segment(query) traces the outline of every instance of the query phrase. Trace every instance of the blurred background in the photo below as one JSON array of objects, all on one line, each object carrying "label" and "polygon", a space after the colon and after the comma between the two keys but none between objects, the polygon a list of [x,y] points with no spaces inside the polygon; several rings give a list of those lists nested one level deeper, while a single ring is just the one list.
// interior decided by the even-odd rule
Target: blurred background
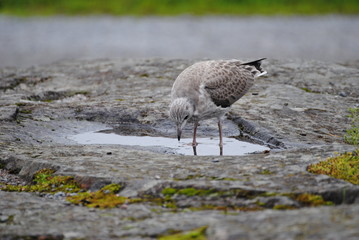
[{"label": "blurred background", "polygon": [[0,0],[0,67],[12,66],[25,67],[68,59],[121,58],[146,58],[150,57],[212,59],[241,58],[294,58],[313,59],[334,62],[359,60],[359,0],[353,0],[150,0]]}]

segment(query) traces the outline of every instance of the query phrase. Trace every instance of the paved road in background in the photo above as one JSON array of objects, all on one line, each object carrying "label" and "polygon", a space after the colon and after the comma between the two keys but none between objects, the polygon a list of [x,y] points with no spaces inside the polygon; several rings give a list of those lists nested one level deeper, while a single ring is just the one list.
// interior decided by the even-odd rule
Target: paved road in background
[{"label": "paved road in background", "polygon": [[254,58],[258,57],[279,58],[294,58],[315,59],[336,62],[359,59],[359,16],[280,17],[193,17],[189,16],[173,17],[147,17],[143,18],[98,16],[94,17],[57,17],[43,18],[39,17],[23,18],[0,16],[0,67],[9,66],[27,67],[32,65],[43,64],[66,59],[81,58],[100,58],[129,57],[142,58],[147,57],[184,58]]}]

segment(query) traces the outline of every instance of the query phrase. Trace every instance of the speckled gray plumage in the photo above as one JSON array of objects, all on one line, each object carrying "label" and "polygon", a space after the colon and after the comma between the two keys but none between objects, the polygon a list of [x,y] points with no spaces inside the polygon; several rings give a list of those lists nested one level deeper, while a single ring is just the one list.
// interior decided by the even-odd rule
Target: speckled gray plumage
[{"label": "speckled gray plumage", "polygon": [[205,118],[218,117],[226,112],[226,109],[222,109],[230,106],[244,95],[254,83],[254,78],[262,72],[259,64],[256,66],[252,65],[248,65],[238,60],[220,60],[218,61],[205,61],[196,63],[184,70],[177,78],[173,86],[171,94],[172,101],[178,98],[187,98],[194,107],[194,117],[201,119]]},{"label": "speckled gray plumage", "polygon": [[194,64],[186,69],[178,76],[173,85],[171,93],[170,118],[176,123],[177,129],[177,137],[180,142],[182,131],[188,120],[192,120],[194,124],[193,139],[192,143],[194,154],[197,155],[196,148],[197,144],[196,139],[196,133],[199,121],[205,119],[216,118],[218,119],[220,155],[223,155],[222,127],[222,120],[231,105],[244,95],[253,84],[255,78],[266,73],[261,69],[260,65],[263,58],[252,62],[244,63],[238,60],[229,60],[209,61],[199,62]]}]

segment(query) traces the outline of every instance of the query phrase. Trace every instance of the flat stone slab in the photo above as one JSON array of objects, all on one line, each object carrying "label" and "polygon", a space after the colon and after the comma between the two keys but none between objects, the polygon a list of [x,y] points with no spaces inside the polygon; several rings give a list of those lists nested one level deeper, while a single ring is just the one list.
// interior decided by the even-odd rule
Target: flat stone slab
[{"label": "flat stone slab", "polygon": [[357,239],[358,235],[357,224],[359,220],[359,205],[345,205],[334,207],[305,208],[299,210],[283,211],[267,210],[260,212],[246,212],[229,215],[216,211],[183,212],[177,213],[159,213],[155,211],[156,207],[141,205],[131,205],[125,209],[116,208],[112,209],[84,209],[84,207],[72,206],[58,200],[40,198],[28,193],[8,193],[0,192],[0,206],[2,210],[0,217],[1,238],[8,239],[27,237],[40,238],[44,236],[53,239],[117,239],[121,238],[138,239],[150,239],[176,231],[186,231],[203,226],[208,226],[207,233],[210,239],[293,239],[301,238],[306,239]]},{"label": "flat stone slab", "polygon": [[[178,209],[171,209],[148,202],[139,203],[112,209],[90,209],[68,203],[62,197],[40,196],[35,193],[0,192],[0,235],[6,239],[31,236],[36,237],[46,236],[58,239],[115,239],[127,237],[131,239],[151,239],[178,231],[186,231],[207,225],[206,235],[210,239],[236,239],[245,238],[268,239],[294,239],[300,237],[307,239],[354,239],[359,236],[358,223],[359,186],[327,176],[312,174],[306,171],[307,166],[341,152],[356,149],[343,141],[344,130],[350,127],[347,109],[359,105],[359,74],[357,62],[344,65],[314,61],[290,60],[266,60],[262,66],[270,74],[258,80],[253,88],[233,106],[225,123],[225,135],[269,146],[271,151],[243,156],[187,156],[171,154],[162,147],[136,147],[113,144],[105,145],[81,145],[71,140],[71,136],[81,133],[109,129],[121,135],[150,136],[168,137],[168,141],[175,141],[175,126],[168,118],[169,95],[173,81],[181,71],[195,61],[191,60],[135,59],[117,59],[113,60],[68,61],[26,69],[7,68],[0,70],[0,125],[0,166],[26,180],[31,180],[34,173],[43,168],[55,169],[57,175],[70,175],[88,189],[97,190],[108,183],[119,183],[124,187],[119,195],[129,197],[151,196],[164,199],[163,189],[199,189],[228,194],[224,197],[212,196],[174,196]],[[302,193],[320,194],[325,201],[333,202],[333,206],[308,208],[293,197]],[[198,136],[218,138],[216,124],[212,121],[206,121],[199,128]],[[199,208],[205,205],[229,207],[226,211]],[[294,206],[296,210],[272,210],[276,205]],[[183,133],[187,137],[191,136],[193,127],[189,124]],[[260,203],[262,210],[253,212],[243,212],[255,207]]]}]

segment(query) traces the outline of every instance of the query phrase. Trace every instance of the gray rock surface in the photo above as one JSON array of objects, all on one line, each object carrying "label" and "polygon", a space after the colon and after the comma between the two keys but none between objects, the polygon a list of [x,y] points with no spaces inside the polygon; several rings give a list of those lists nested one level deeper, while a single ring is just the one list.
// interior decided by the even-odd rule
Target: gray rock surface
[{"label": "gray rock surface", "polygon": [[[73,205],[65,201],[63,192],[53,196],[44,196],[34,193],[0,192],[0,237],[6,239],[47,237],[53,239],[116,239],[120,238],[139,239],[151,239],[178,231],[186,231],[207,225],[206,235],[210,239],[356,239],[359,235],[358,225],[359,221],[359,186],[327,176],[312,174],[306,171],[307,166],[340,152],[356,149],[343,141],[344,130],[350,127],[347,109],[359,104],[359,74],[357,62],[341,65],[314,61],[292,60],[268,60],[262,65],[269,73],[267,77],[258,80],[250,92],[234,105],[227,118],[227,135],[240,132],[236,137],[268,145],[273,149],[269,152],[239,156],[181,156],[167,153],[162,149],[139,148],[116,145],[80,145],[70,140],[69,136],[83,132],[113,128],[116,133],[127,135],[145,135],[169,137],[169,141],[175,141],[175,126],[167,118],[170,88],[176,76],[195,60],[131,59],[66,61],[55,64],[24,69],[5,68],[0,70],[0,166],[9,173],[6,177],[2,171],[0,182],[21,182],[17,177],[10,181],[11,173],[29,181],[36,171],[43,168],[54,168],[57,175],[70,175],[89,189],[96,190],[109,183],[119,183],[124,187],[120,195],[130,197],[141,197],[150,196],[164,199],[163,188],[211,190],[213,194],[193,196],[175,194],[172,198],[178,208],[174,209],[148,202],[132,204],[112,209],[92,209]],[[325,201],[331,201],[335,205],[310,207],[294,197],[304,193],[320,194]],[[200,125],[199,136],[217,136],[216,126],[211,120]],[[273,210],[278,206],[292,207],[296,210]],[[187,126],[185,134],[190,135],[191,126]]]}]

